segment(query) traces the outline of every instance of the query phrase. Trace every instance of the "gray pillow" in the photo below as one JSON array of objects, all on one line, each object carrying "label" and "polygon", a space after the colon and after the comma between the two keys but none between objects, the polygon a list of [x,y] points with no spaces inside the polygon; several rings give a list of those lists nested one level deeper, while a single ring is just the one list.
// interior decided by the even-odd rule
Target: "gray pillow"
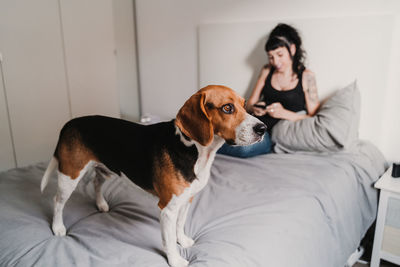
[{"label": "gray pillow", "polygon": [[337,91],[322,104],[318,112],[315,116],[294,122],[282,120],[277,123],[272,130],[272,134],[271,138],[276,144],[274,149],[276,153],[292,153],[298,151],[321,152],[334,152],[346,149],[350,149],[358,140],[358,131],[360,115],[360,93],[358,89],[356,81],[355,81],[344,88]]}]

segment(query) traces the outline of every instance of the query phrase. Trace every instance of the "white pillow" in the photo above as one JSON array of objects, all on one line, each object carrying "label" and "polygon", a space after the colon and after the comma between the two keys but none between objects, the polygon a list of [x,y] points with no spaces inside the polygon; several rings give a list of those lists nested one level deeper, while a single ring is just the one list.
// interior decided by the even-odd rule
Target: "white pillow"
[{"label": "white pillow", "polygon": [[360,114],[360,93],[358,89],[356,81],[355,81],[344,88],[337,91],[323,103],[315,116],[294,122],[283,120],[279,121],[273,128],[271,138],[276,144],[274,149],[276,153],[292,153],[298,151],[323,152],[333,152],[351,148],[358,139],[358,133]]}]

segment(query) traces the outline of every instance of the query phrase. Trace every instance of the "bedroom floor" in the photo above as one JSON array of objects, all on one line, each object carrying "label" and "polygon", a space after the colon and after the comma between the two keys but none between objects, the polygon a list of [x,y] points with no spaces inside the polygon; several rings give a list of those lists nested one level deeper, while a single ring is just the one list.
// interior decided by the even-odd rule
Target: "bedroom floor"
[{"label": "bedroom floor", "polygon": [[[383,261],[381,261],[380,266],[381,267],[398,267],[398,265],[393,264],[389,262]],[[353,267],[368,267],[371,265],[367,264],[355,263],[357,264],[353,265]]]}]

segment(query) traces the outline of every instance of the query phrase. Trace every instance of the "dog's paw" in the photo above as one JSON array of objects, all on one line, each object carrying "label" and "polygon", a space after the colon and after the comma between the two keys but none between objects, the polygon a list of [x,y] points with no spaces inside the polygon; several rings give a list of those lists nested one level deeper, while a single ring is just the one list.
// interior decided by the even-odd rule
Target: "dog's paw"
[{"label": "dog's paw", "polygon": [[177,237],[178,241],[178,242],[183,248],[187,248],[191,247],[195,243],[193,239],[185,235],[181,235]]},{"label": "dog's paw", "polygon": [[99,211],[104,212],[108,212],[109,210],[109,206],[106,201],[102,201],[98,203],[97,202],[97,206],[99,210]]},{"label": "dog's paw", "polygon": [[189,262],[180,256],[176,256],[168,258],[169,265],[172,267],[187,267],[189,264]]},{"label": "dog's paw", "polygon": [[65,236],[66,234],[66,229],[64,225],[60,224],[54,224],[53,223],[52,228],[54,235],[59,236]]}]

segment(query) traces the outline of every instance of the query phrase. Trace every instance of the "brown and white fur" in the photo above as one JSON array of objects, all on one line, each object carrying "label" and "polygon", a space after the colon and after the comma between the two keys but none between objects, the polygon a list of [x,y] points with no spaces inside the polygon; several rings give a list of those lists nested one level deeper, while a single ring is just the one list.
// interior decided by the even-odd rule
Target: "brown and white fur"
[{"label": "brown and white fur", "polygon": [[244,106],[244,99],[236,94],[232,89],[223,86],[211,85],[200,90],[188,99],[178,113],[175,120],[147,126],[108,117],[92,116],[77,118],[68,122],[61,131],[56,149],[42,180],[41,187],[42,192],[47,184],[51,173],[58,168],[58,188],[54,201],[54,211],[52,229],[55,235],[63,236],[67,233],[63,221],[63,207],[81,179],[93,167],[96,173],[94,181],[97,208],[106,213],[109,207],[101,192],[101,188],[106,178],[114,174],[120,175],[125,174],[131,181],[159,198],[160,219],[163,247],[171,266],[179,267],[188,265],[188,261],[181,257],[176,246],[177,241],[183,247],[191,247],[195,242],[184,233],[185,220],[193,197],[206,185],[210,175],[210,169],[217,151],[225,141],[234,145],[248,145],[262,140],[266,127],[261,121],[246,113]]}]

